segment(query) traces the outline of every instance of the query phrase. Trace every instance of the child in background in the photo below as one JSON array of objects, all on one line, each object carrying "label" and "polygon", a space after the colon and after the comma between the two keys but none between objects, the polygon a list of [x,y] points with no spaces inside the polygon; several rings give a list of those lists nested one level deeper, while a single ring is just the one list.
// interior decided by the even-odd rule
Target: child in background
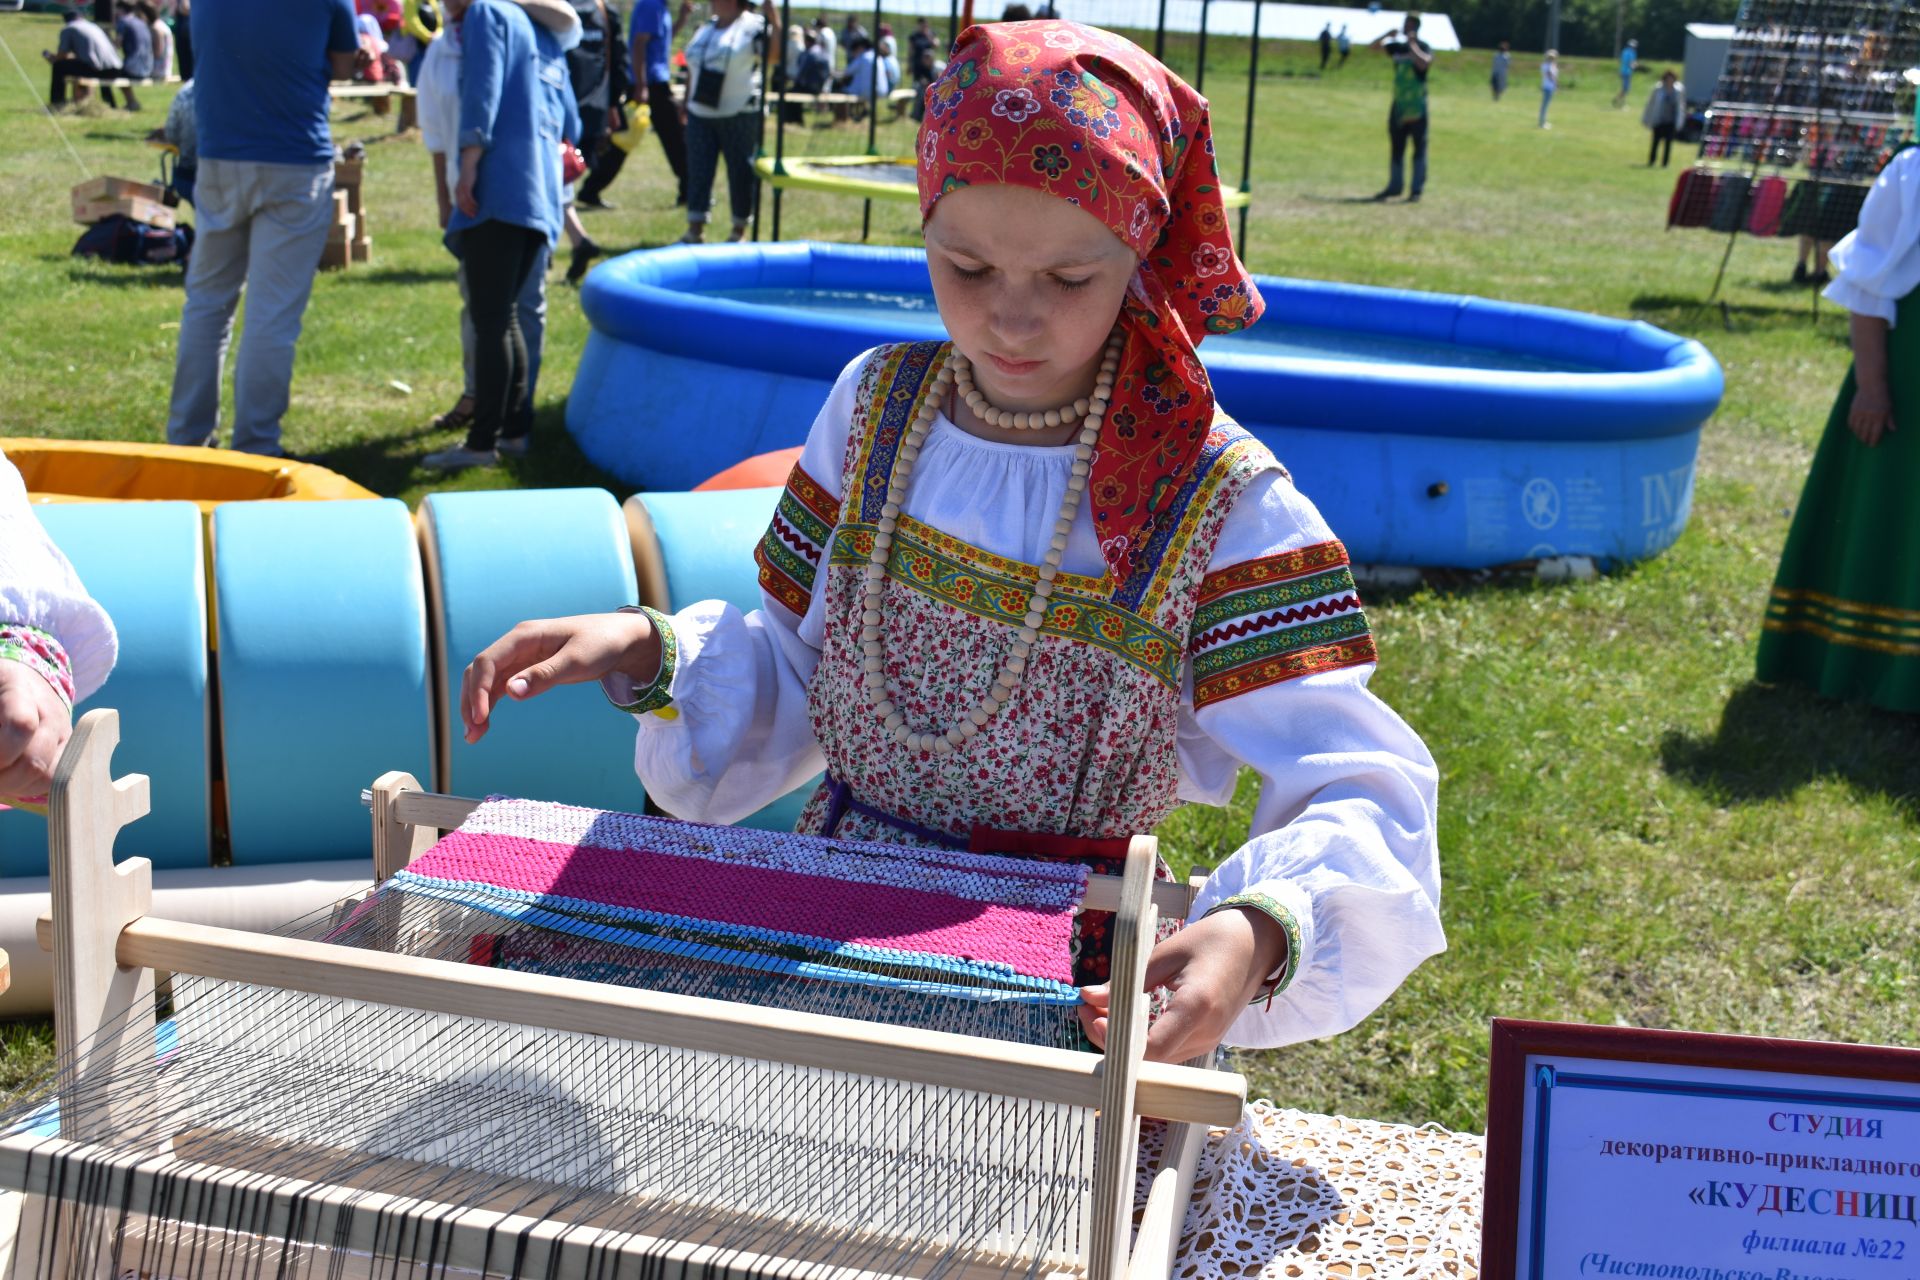
[{"label": "child in background", "polygon": [[[1191,921],[1153,950],[1146,983],[1170,993],[1147,1042],[1150,1057],[1179,1062],[1229,1041],[1258,1048],[1336,1034],[1363,1018],[1442,942],[1435,832],[1436,769],[1418,737],[1365,687],[1377,657],[1343,548],[1267,449],[1218,410],[1195,343],[1254,323],[1262,301],[1230,243],[1205,100],[1125,38],[1071,22],[1037,21],[968,28],[931,93],[917,153],[920,196],[935,299],[952,341],[881,345],[849,363],[817,417],[760,552],[762,607],[748,614],[722,603],[524,622],[476,656],[462,677],[465,735],[478,740],[502,698],[529,699],[558,684],[595,680],[637,723],[636,768],[657,803],[688,820],[736,821],[825,770],[797,826],[804,833],[1120,864],[1129,833],[1151,830],[1184,801],[1226,802],[1245,763],[1263,782],[1248,840],[1212,874]],[[1076,950],[1084,1029],[1095,1044],[1105,1037],[1107,947],[1100,921],[1083,918]]]},{"label": "child in background", "polygon": [[1557,50],[1547,49],[1540,68],[1541,90],[1542,94],[1538,125],[1539,129],[1550,129],[1551,126],[1547,118],[1550,104],[1559,84],[1559,70],[1557,62]]}]

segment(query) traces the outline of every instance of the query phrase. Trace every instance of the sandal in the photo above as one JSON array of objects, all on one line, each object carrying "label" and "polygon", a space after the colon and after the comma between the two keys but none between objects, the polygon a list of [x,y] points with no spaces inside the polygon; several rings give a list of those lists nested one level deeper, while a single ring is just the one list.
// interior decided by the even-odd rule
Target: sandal
[{"label": "sandal", "polygon": [[435,417],[430,424],[431,428],[436,431],[457,429],[464,430],[472,423],[474,416],[474,403],[471,397],[463,395],[451,409]]}]

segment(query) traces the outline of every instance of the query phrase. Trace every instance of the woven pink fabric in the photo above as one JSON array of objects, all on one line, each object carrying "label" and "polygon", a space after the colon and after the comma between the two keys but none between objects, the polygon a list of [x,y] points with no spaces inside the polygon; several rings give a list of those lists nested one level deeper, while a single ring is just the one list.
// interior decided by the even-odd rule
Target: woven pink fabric
[{"label": "woven pink fabric", "polygon": [[[1064,881],[1058,864],[1018,864],[1009,859],[871,845],[848,846],[811,837],[697,825],[619,814],[581,826],[581,810],[491,800],[408,868],[412,875],[445,882],[475,883],[545,897],[560,897],[786,934],[999,964],[1033,977],[1070,983],[1072,918],[1084,889],[1085,869],[1073,867]],[[539,838],[542,827],[575,835],[573,842]],[[849,848],[856,879],[827,873],[849,865]],[[916,887],[916,882],[943,885],[939,891]]]}]

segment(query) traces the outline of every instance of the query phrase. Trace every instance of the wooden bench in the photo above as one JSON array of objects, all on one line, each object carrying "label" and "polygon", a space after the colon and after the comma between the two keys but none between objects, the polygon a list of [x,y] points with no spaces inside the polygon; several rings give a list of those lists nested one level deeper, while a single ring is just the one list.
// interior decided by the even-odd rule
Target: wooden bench
[{"label": "wooden bench", "polygon": [[160,85],[181,83],[178,76],[137,78],[104,77],[74,77],[71,81],[73,88],[73,101],[77,104],[83,101],[97,88],[119,89],[123,90]]},{"label": "wooden bench", "polygon": [[[831,111],[837,123],[856,118],[868,101],[864,96],[837,92],[804,93],[790,90],[785,96],[786,106],[804,111]],[[765,94],[764,109],[769,113],[776,112],[782,99],[778,91]],[[686,92],[685,84],[676,81],[670,86],[675,102],[684,103]],[[890,101],[890,96],[881,101]]]},{"label": "wooden bench", "polygon": [[380,83],[369,83],[353,81],[333,81],[328,88],[333,99],[365,99],[374,104],[375,110],[383,114],[392,98],[398,97],[400,101],[399,117],[396,128],[402,132],[417,128],[417,91],[414,87]]}]

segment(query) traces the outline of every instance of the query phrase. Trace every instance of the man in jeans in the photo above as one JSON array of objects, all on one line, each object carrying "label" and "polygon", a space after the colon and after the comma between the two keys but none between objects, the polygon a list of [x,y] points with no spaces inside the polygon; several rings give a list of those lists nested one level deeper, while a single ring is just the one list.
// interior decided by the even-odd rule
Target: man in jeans
[{"label": "man in jeans", "polygon": [[199,156],[195,201],[199,223],[187,279],[167,431],[170,443],[218,445],[222,369],[242,288],[248,295],[247,315],[234,375],[233,449],[282,457],[281,420],[289,404],[291,375],[301,322],[331,223],[333,150],[328,121],[328,81],[353,75],[357,47],[352,0],[200,0],[193,14]]},{"label": "man in jeans", "polygon": [[1373,47],[1380,48],[1393,60],[1393,92],[1389,120],[1391,156],[1389,185],[1372,198],[1381,202],[1399,195],[1403,189],[1404,154],[1409,140],[1413,147],[1412,185],[1407,198],[1409,203],[1420,201],[1426,177],[1428,114],[1426,79],[1433,59],[1432,48],[1417,38],[1421,20],[1418,14],[1408,13],[1401,32],[1388,30],[1371,42]]},{"label": "man in jeans", "polygon": [[[56,51],[42,53],[52,66],[51,78],[50,105],[57,107],[67,103],[67,81],[72,78],[110,78],[119,76],[122,66],[120,55],[102,29],[77,11],[69,10],[64,15],[64,25],[59,36]],[[108,107],[117,106],[114,89],[102,85],[101,98]]]}]

